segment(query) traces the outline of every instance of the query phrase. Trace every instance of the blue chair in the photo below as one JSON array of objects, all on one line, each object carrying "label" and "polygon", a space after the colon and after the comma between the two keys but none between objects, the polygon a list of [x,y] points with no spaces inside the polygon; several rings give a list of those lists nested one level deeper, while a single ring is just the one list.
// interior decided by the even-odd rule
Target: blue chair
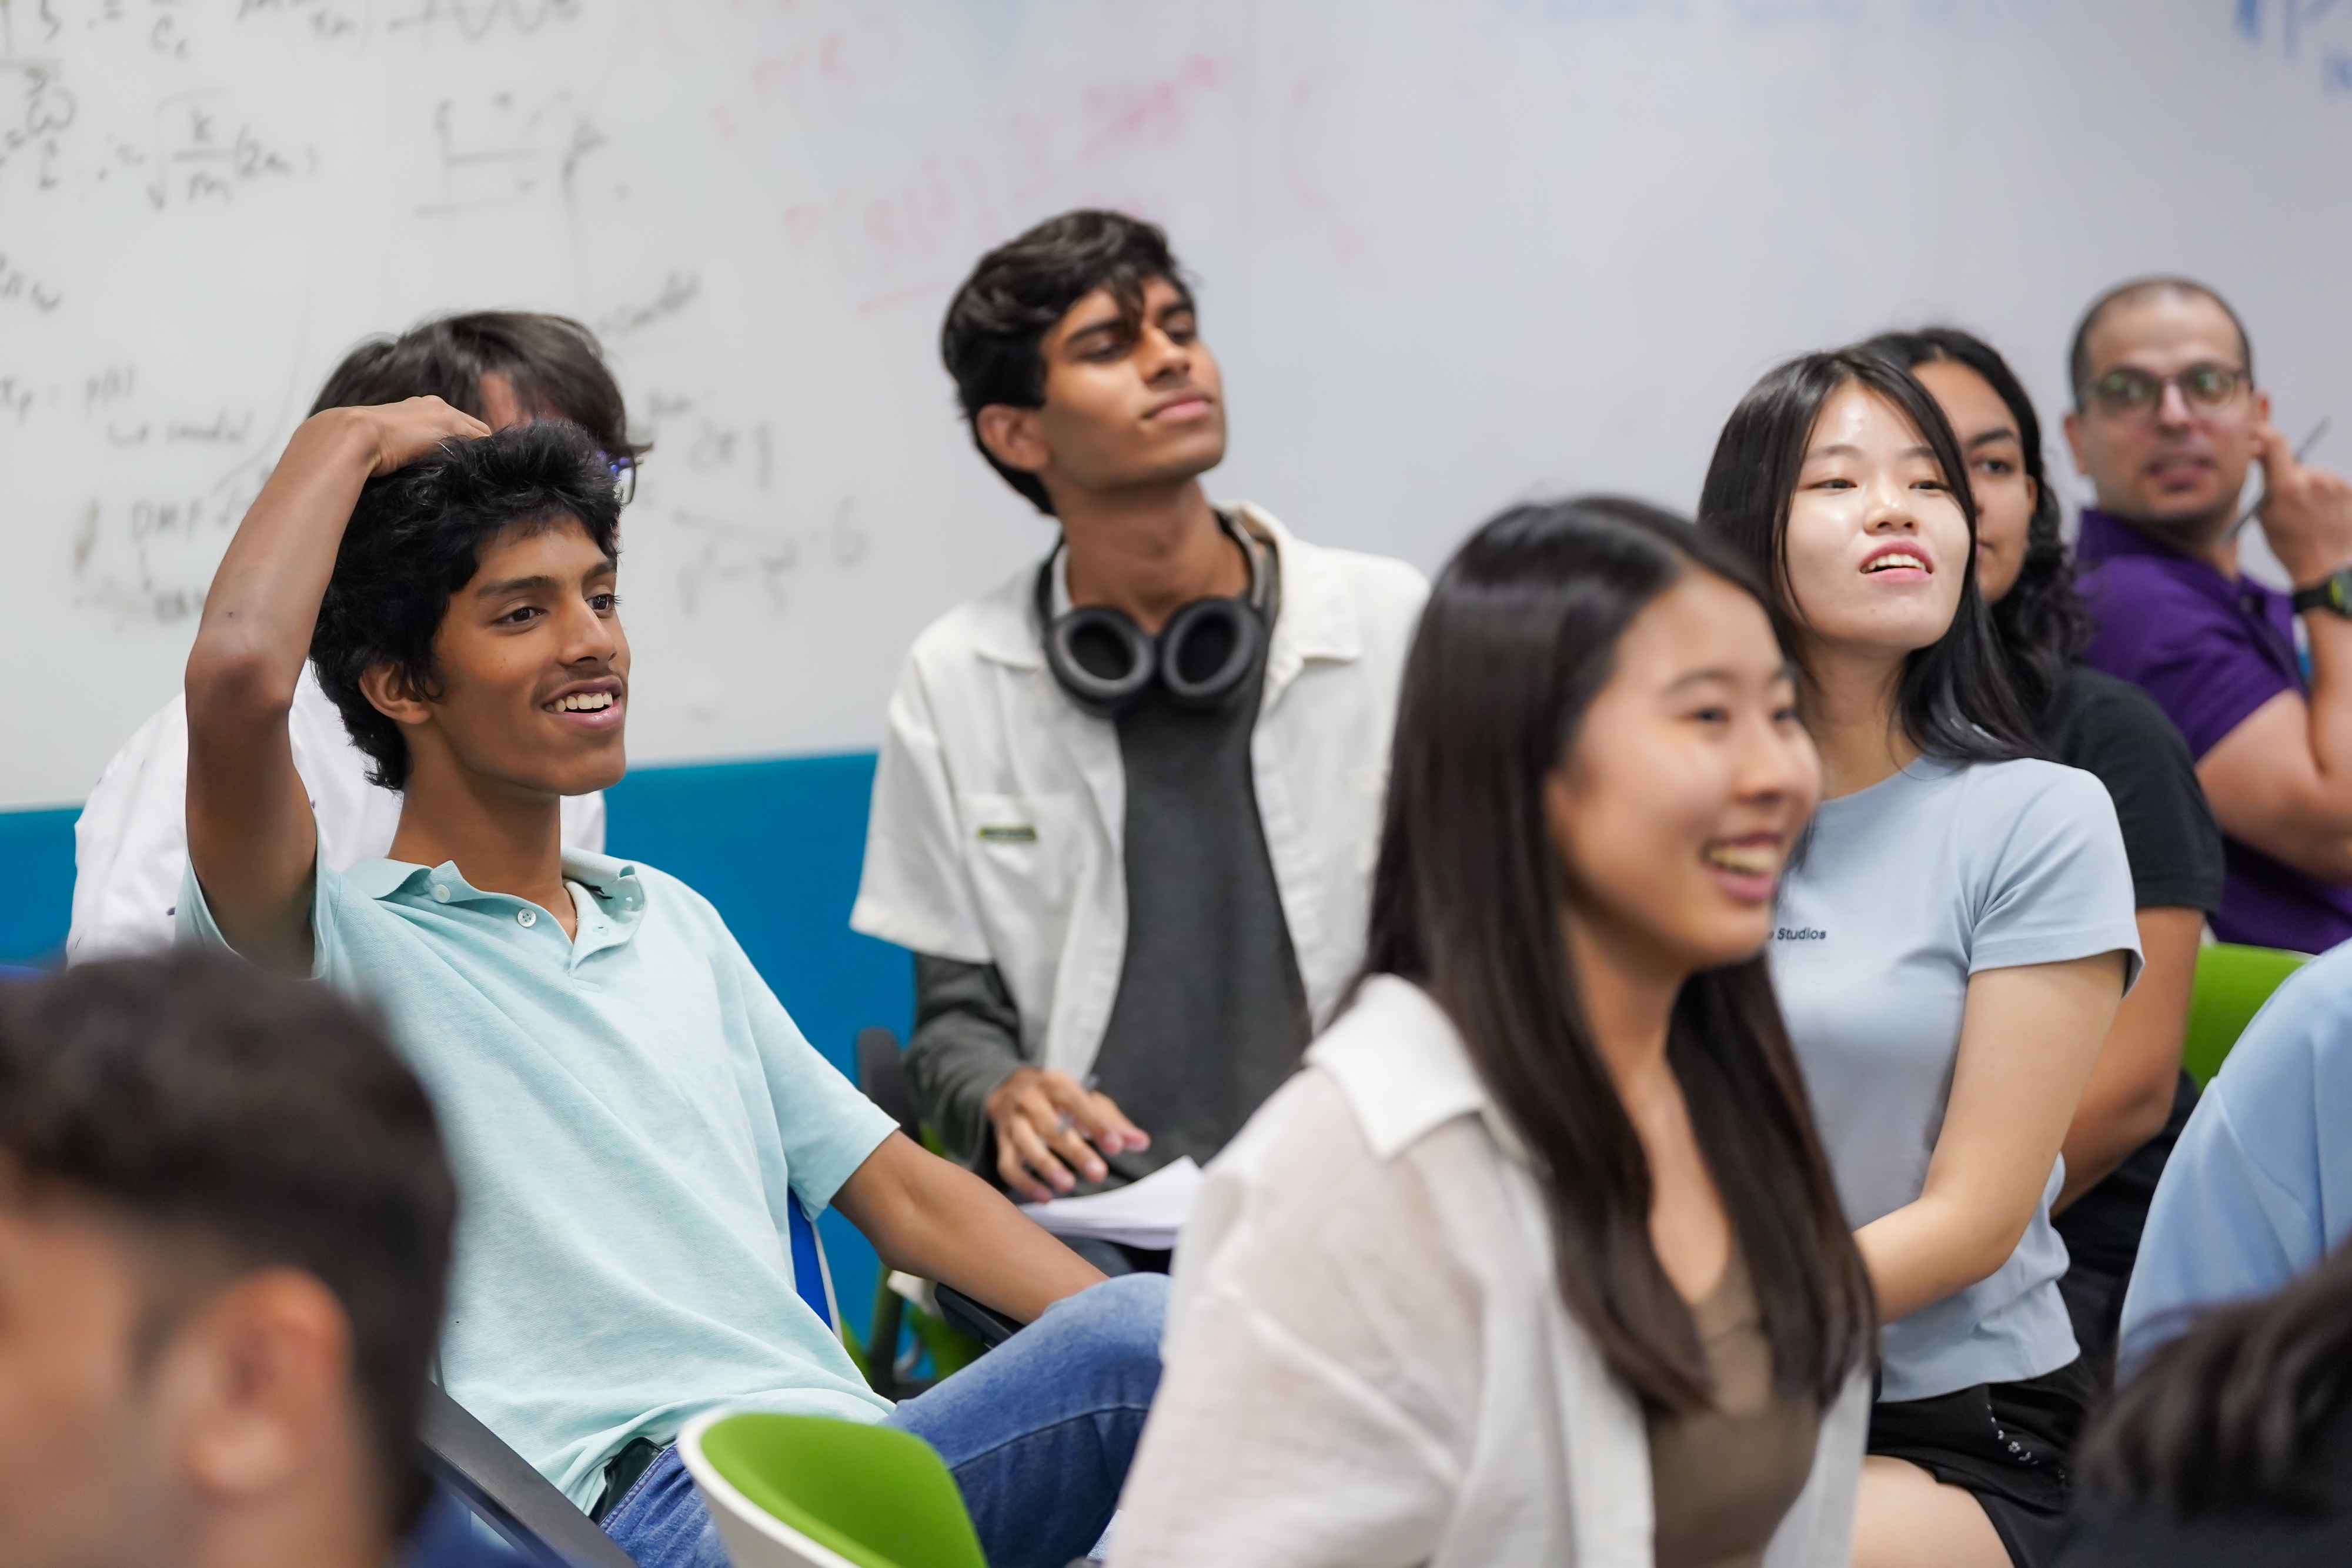
[{"label": "blue chair", "polygon": [[[419,1433],[429,1472],[438,1486],[456,1495],[470,1512],[533,1564],[554,1568],[635,1568],[633,1562],[587,1514],[436,1384],[428,1385]],[[840,1322],[828,1261],[813,1222],[795,1202],[787,1218],[787,1237],[797,1293],[837,1333]]]}]

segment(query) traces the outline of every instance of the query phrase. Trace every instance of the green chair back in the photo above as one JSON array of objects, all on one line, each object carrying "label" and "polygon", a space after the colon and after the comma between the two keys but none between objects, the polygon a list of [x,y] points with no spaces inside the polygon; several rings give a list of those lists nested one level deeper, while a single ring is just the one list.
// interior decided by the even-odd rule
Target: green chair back
[{"label": "green chair back", "polygon": [[786,1524],[862,1568],[986,1568],[985,1560],[955,1482],[937,1451],[917,1437],[887,1427],[824,1417],[746,1412],[717,1422],[701,1434],[701,1452],[712,1468],[746,1498]]},{"label": "green chair back", "polygon": [[2281,983],[2307,960],[2307,956],[2272,948],[2217,943],[2200,947],[2183,1052],[2183,1065],[2201,1090],[2216,1073],[2249,1022]]}]

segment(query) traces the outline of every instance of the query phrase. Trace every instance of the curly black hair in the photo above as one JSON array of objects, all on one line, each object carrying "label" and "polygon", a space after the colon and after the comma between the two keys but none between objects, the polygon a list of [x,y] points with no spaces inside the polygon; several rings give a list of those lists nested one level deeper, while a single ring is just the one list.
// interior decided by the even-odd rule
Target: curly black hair
[{"label": "curly black hair", "polygon": [[[267,975],[228,955],[183,950],[165,956],[90,963],[35,982],[0,987],[0,1155],[17,1201],[76,1197],[130,1221],[126,1234],[163,1244],[160,1259],[176,1262],[192,1248],[236,1272],[286,1266],[311,1275],[336,1296],[350,1322],[352,1388],[396,1534],[406,1534],[428,1494],[413,1437],[442,1321],[457,1197],[430,1099],[394,1047],[376,1011],[323,988]],[[159,1270],[151,1323],[132,1354],[152,1355],[202,1297],[173,1290]]]},{"label": "curly black hair", "polygon": [[2067,672],[2093,636],[2095,623],[2074,587],[2076,566],[2061,534],[2062,507],[2046,472],[2042,427],[2031,398],[2005,360],[1987,342],[1964,329],[1933,325],[1915,331],[1889,331],[1868,340],[1860,348],[1892,360],[1907,370],[1930,361],[1958,363],[1979,374],[2003,402],[2018,426],[2025,471],[2034,483],[2037,499],[2018,577],[2010,591],[1990,608],[1993,625],[2008,660],[2013,685],[2038,731],[2046,729]]},{"label": "curly black hair", "polygon": [[575,424],[544,420],[507,428],[478,440],[446,442],[436,453],[365,486],[344,533],[312,635],[310,654],[322,688],[339,710],[355,746],[371,760],[371,781],[388,789],[404,789],[410,759],[397,724],[368,701],[361,678],[373,666],[390,663],[413,690],[429,695],[436,688],[433,643],[453,596],[475,577],[482,547],[510,529],[530,532],[575,521],[607,557],[617,560],[619,505],[608,462],[595,437]]},{"label": "curly black hair", "polygon": [[940,346],[977,449],[1002,477],[1049,517],[1055,510],[1039,477],[1000,462],[980,439],[977,420],[980,410],[993,403],[1035,409],[1045,402],[1045,366],[1039,349],[1044,336],[1079,301],[1098,289],[1109,289],[1131,329],[1141,320],[1144,283],[1155,277],[1169,280],[1190,304],[1191,293],[1161,228],[1117,212],[1081,209],[1050,218],[983,256],[954,297],[942,325]]}]

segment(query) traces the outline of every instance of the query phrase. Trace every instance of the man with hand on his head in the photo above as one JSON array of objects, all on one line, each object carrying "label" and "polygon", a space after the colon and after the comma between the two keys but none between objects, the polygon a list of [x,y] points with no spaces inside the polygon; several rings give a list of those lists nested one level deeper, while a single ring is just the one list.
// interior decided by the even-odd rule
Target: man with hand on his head
[{"label": "man with hand on his head", "polygon": [[[496,428],[541,418],[564,419],[589,431],[607,456],[619,486],[632,496],[642,447],[628,440],[624,398],[590,329],[564,317],[495,310],[436,318],[395,337],[376,337],[354,348],[329,377],[311,410],[393,403],[410,397],[435,396]],[[186,862],[187,726],[184,695],[176,695],[128,740],[104,770],[76,823],[77,875],[66,955],[71,963],[158,949],[172,942],[174,907]],[[369,780],[369,760],[350,742],[336,709],[307,669],[296,689],[288,722],[295,766],[305,782],[326,863],[337,870],[386,852],[400,815],[400,797]],[[601,852],[604,842],[604,806],[600,791],[562,803],[565,845]]]},{"label": "man with hand on his head", "polygon": [[[2078,467],[2095,482],[2097,504],[2081,515],[2082,594],[2099,624],[2084,661],[2148,690],[2190,744],[2200,779],[2225,836],[2228,878],[2211,928],[2221,940],[2319,953],[2352,936],[2352,483],[2299,462],[2253,378],[2251,345],[2234,311],[2209,287],[2182,278],[2152,278],[2122,285],[2095,300],[2076,329],[2070,358],[2076,401],[2065,428]],[[2292,594],[2273,593],[2238,571],[2241,490],[2257,461],[2264,481],[2259,513],[2269,543],[2293,580]],[[2308,639],[2311,672],[2306,679],[2294,637],[2298,615]]]},{"label": "man with hand on his head", "polygon": [[[178,901],[181,936],[381,998],[401,1049],[433,1092],[466,1197],[439,1376],[449,1393],[595,1518],[641,1568],[724,1568],[726,1555],[674,1441],[698,1414],[740,1406],[898,1426],[942,1452],[993,1568],[1057,1568],[1091,1547],[1106,1526],[1154,1386],[1164,1280],[1103,1280],[971,1175],[919,1149],[808,1044],[707,901],[656,869],[562,848],[558,804],[622,777],[632,657],[618,610],[618,496],[596,438],[571,423],[534,421],[496,432],[436,398],[318,413],[298,430],[215,572],[187,667],[189,872]],[[812,1217],[832,1205],[866,1234],[887,1266],[940,1281],[1028,1326],[967,1371],[894,1409],[872,1392],[839,1338],[795,1291],[788,1235],[793,1205]],[[323,862],[285,720],[306,654],[378,781],[403,793],[390,852],[339,872]]]},{"label": "man with hand on his head", "polygon": [[[940,340],[975,444],[994,470],[1059,527],[1047,558],[946,614],[920,635],[902,668],[879,760],[855,928],[914,950],[919,997],[907,1067],[920,1110],[952,1155],[1031,1200],[1138,1178],[1182,1155],[1213,1156],[1290,1071],[1359,965],[1400,671],[1427,587],[1404,563],[1307,544],[1253,505],[1212,505],[1199,477],[1223,459],[1227,426],[1220,367],[1200,335],[1194,299],[1159,228],[1113,212],[1076,211],[1047,221],[983,257],[950,304]],[[1157,1262],[1104,1243],[1080,1249],[1108,1270]]]},{"label": "man with hand on his head", "polygon": [[16,1568],[487,1568],[520,1560],[478,1539],[454,1497],[429,1498],[413,1436],[441,1321],[456,1196],[430,1105],[375,1022],[332,995],[215,957],[184,954],[84,967],[44,981],[0,987],[0,1562]]}]

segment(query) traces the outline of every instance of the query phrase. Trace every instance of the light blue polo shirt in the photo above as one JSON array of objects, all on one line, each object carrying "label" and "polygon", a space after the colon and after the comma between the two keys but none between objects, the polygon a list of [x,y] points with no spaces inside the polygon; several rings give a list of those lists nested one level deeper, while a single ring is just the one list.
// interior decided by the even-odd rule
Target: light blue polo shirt
[{"label": "light blue polo shirt", "polygon": [[2352,941],[2306,964],[2286,979],[2251,1021],[2200,1099],[2168,1161],[2152,1200],[2122,1312],[2119,1359],[2127,1373],[2149,1353],[2185,1330],[2200,1309],[2274,1291],[2316,1266],[2352,1233]]},{"label": "light blue polo shirt", "polygon": [[[454,1278],[441,1354],[442,1381],[451,1395],[583,1507],[597,1498],[606,1460],[640,1433],[667,1442],[698,1411],[735,1402],[870,1422],[887,1413],[834,1334],[795,1292],[785,1223],[793,1200],[816,1214],[895,1125],[808,1044],[705,898],[658,870],[569,851],[562,865],[579,913],[577,939],[532,903],[470,887],[452,862],[433,868],[379,859],[317,876],[314,975],[383,1006],[404,1053],[431,1092],[458,1179],[461,1201]],[[178,905],[181,939],[226,946],[190,871]]]}]

